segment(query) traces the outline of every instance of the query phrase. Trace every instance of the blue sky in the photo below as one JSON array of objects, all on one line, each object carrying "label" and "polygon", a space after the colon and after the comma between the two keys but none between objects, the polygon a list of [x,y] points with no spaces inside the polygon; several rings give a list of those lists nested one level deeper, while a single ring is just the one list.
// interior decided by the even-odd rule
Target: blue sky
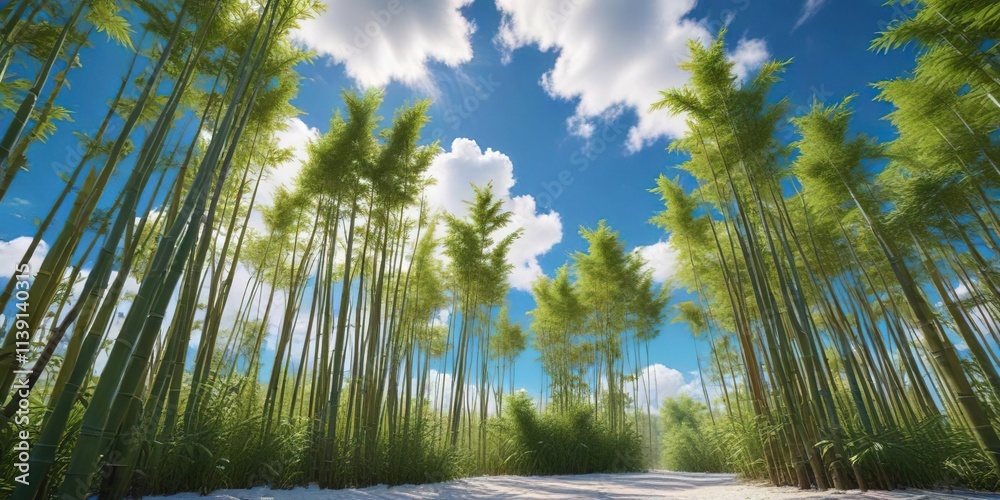
[{"label": "blue sky", "polygon": [[[525,238],[518,245],[510,298],[512,317],[519,318],[534,305],[525,287],[538,272],[550,273],[584,245],[577,228],[606,219],[632,248],[643,247],[659,277],[669,276],[673,264],[662,232],[646,222],[661,208],[657,197],[648,192],[657,175],[683,160],[664,151],[671,137],[683,131],[683,120],[645,113],[657,90],[684,83],[686,75],[675,67],[685,56],[683,45],[689,37],[705,38],[727,24],[729,50],[744,74],[768,58],[795,60],[772,96],[789,98],[794,106],[806,106],[814,96],[831,102],[858,92],[856,127],[887,141],[894,132],[882,118],[891,109],[874,101],[870,83],[902,75],[913,66],[913,53],[875,54],[867,49],[876,32],[902,13],[875,0],[840,2],[820,0],[540,0],[329,0],[328,13],[302,27],[298,40],[318,52],[313,65],[301,65],[302,89],[294,103],[302,112],[285,133],[284,144],[300,149],[316,131],[325,131],[333,110],[339,109],[341,88],[383,87],[387,96],[382,114],[388,119],[398,105],[428,96],[434,99],[426,135],[439,140],[446,152],[432,170],[441,178],[434,194],[442,209],[458,211],[470,181],[494,180],[525,227]],[[84,66],[71,73],[71,87],[60,94],[60,103],[74,115],[48,143],[30,150],[31,171],[20,175],[0,210],[0,250],[5,260],[19,258],[12,240],[33,234],[32,218],[42,217],[61,186],[54,173],[76,147],[69,130],[92,131],[98,125],[128,63],[127,53],[98,37],[98,44],[80,54]],[[691,390],[696,363],[693,343],[685,327],[667,323],[651,347],[651,361],[670,368],[656,372],[679,390]],[[539,368],[530,350],[519,360],[517,385],[537,391]],[[298,168],[291,165],[279,170],[273,185]],[[58,226],[45,236],[53,240]],[[681,291],[674,298],[687,300]]]}]

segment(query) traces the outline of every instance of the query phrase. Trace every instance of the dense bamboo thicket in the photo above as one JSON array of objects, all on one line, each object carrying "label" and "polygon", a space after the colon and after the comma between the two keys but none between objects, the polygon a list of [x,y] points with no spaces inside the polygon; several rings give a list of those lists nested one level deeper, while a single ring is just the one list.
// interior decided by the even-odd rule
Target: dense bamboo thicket
[{"label": "dense bamboo thicket", "polygon": [[[669,314],[670,288],[656,284],[646,262],[604,220],[579,231],[587,247],[531,288],[535,304],[524,319],[514,316],[508,304],[511,247],[521,235],[513,215],[489,183],[476,187],[462,214],[444,213],[425,194],[440,145],[422,138],[431,102],[417,100],[385,113],[382,91],[344,91],[328,125],[301,159],[279,141],[292,117],[300,80],[295,68],[313,57],[291,39],[297,25],[322,9],[316,0],[13,1],[0,8],[0,201],[36,167],[31,160],[54,134],[75,134],[80,152],[64,169],[52,206],[36,220],[36,232],[0,297],[5,322],[0,347],[0,494],[14,498],[108,498],[265,485],[340,487],[428,482],[475,474],[553,474],[640,470],[656,463],[662,433],[662,463],[678,469],[734,471],[785,486],[863,488],[951,484],[1000,489],[1000,225],[996,200],[1000,179],[1000,78],[996,46],[1000,12],[991,1],[921,0],[874,43],[876,51],[916,45],[920,50],[913,74],[875,85],[899,136],[886,144],[857,132],[850,122],[856,97],[790,117],[789,103],[770,92],[788,62],[770,62],[741,82],[727,59],[722,36],[708,45],[691,43],[690,85],[666,92],[651,112],[684,113],[689,131],[671,147],[687,157],[677,178],[661,176],[656,189],[667,208],[652,221],[668,232],[681,264],[676,284],[694,299],[674,304],[676,319],[709,346],[703,384],[706,406],[684,398],[655,409],[657,389],[647,370],[658,358],[650,346]],[[95,43],[112,44],[124,57],[121,78],[102,116],[78,116],[75,131],[59,98]],[[514,385],[516,362],[530,345],[544,370],[537,402]],[[297,175],[282,186],[274,179],[292,163]],[[20,459],[6,460],[23,440],[31,444]],[[788,127],[798,136],[790,145],[777,139]]]},{"label": "dense bamboo thicket", "polygon": [[[300,81],[293,67],[311,58],[289,38],[298,22],[316,13],[319,5],[307,0],[131,2],[134,12],[121,11],[121,2],[94,0],[68,4],[23,0],[3,7],[3,67],[35,72],[34,80],[2,80],[3,106],[15,112],[0,145],[3,197],[33,151],[67,117],[56,98],[79,64],[78,55],[102,31],[133,56],[94,134],[80,137],[83,153],[64,175],[65,185],[22,259],[25,264],[54,232],[40,267],[7,284],[0,305],[8,314],[0,357],[0,388],[4,394],[0,440],[8,451],[29,435],[25,461],[3,460],[0,491],[17,499],[108,497],[261,485],[284,487],[314,482],[326,487],[429,482],[468,474],[638,470],[645,466],[635,422],[627,421],[627,365],[619,348],[625,331],[637,331],[627,345],[631,357],[655,328],[659,312],[626,321],[635,308],[602,316],[618,299],[591,289],[584,303],[593,316],[587,362],[575,361],[576,375],[590,368],[600,398],[590,406],[585,383],[560,396],[558,409],[540,414],[525,395],[503,408],[504,394],[513,394],[514,360],[527,348],[527,333],[506,309],[509,246],[521,235],[490,185],[478,186],[464,216],[432,212],[424,195],[428,168],[441,148],[420,140],[430,102],[407,104],[383,120],[381,92],[346,93],[327,130],[311,144],[299,176],[260,199],[275,168],[297,160],[277,140],[286,122],[300,112],[291,105]],[[650,279],[639,275],[640,261],[614,247],[613,264],[627,286],[650,288]],[[597,254],[582,280],[593,289],[606,262]],[[30,281],[25,311],[17,297]]]},{"label": "dense bamboo thicket", "polygon": [[[866,105],[849,96],[834,104],[815,103],[803,116],[790,116],[788,101],[770,91],[782,72],[795,69],[787,61],[772,61],[742,82],[725,57],[722,36],[712,45],[691,44],[690,85],[664,92],[652,112],[684,113],[689,131],[670,148],[688,156],[676,178],[661,176],[656,188],[667,208],[652,221],[667,230],[684,266],[678,279],[695,300],[678,306],[678,317],[712,344],[708,366],[723,412],[671,403],[676,422],[700,422],[683,433],[665,433],[665,447],[711,441],[719,455],[711,459],[675,458],[687,468],[712,470],[721,459],[730,470],[804,488],[880,488],[951,483],[990,489],[1000,487],[1000,381],[998,377],[1000,224],[997,214],[1000,109],[997,59],[999,10],[994,2],[930,0],[915,2],[913,16],[895,22],[873,42],[873,51],[916,45],[919,54],[912,74],[875,84],[879,99],[894,107],[886,118],[897,130],[896,138],[884,144],[852,127],[852,107]],[[787,125],[798,138],[791,145],[778,141],[779,132]]]}]

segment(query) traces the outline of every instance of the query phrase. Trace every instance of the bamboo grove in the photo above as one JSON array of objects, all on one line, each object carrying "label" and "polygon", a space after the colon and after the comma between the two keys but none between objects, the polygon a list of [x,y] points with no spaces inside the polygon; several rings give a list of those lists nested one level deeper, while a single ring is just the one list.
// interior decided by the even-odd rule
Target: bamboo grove
[{"label": "bamboo grove", "polygon": [[[790,62],[769,62],[741,82],[726,57],[723,34],[707,45],[691,42],[690,85],[665,92],[649,112],[684,114],[689,131],[670,148],[686,156],[678,177],[661,176],[654,191],[666,206],[651,222],[668,232],[680,264],[674,290],[655,283],[649,267],[604,220],[579,231],[587,247],[532,285],[534,309],[517,318],[508,305],[511,248],[522,235],[514,216],[490,184],[476,186],[462,213],[444,213],[425,195],[440,145],[422,138],[431,103],[417,100],[385,113],[382,91],[344,91],[327,129],[310,141],[304,159],[281,144],[301,81],[295,67],[314,58],[292,39],[299,23],[323,9],[316,0],[88,0],[77,2],[16,0],[0,7],[0,201],[36,167],[31,160],[55,134],[74,134],[80,151],[60,173],[61,184],[16,269],[35,261],[23,311],[18,306],[22,280],[11,278],[0,295],[5,320],[0,348],[0,445],[13,450],[26,408],[32,444],[25,476],[4,455],[0,491],[14,499],[120,497],[262,485],[339,487],[429,482],[476,474],[552,474],[643,470],[657,463],[656,387],[647,369],[658,356],[649,346],[670,314],[671,292],[693,298],[673,305],[675,318],[708,346],[702,385],[708,419],[695,426],[699,469],[727,470],[798,487],[875,488],[953,483],[988,489],[1000,488],[1000,272],[1000,227],[995,200],[1000,180],[1000,79],[996,52],[1000,11],[990,0],[899,0],[911,13],[877,36],[873,51],[920,48],[913,74],[874,85],[898,136],[885,144],[855,131],[852,96],[796,114],[770,90]],[[111,44],[128,57],[103,115],[72,119],[59,98],[97,43]],[[514,384],[516,363],[530,345],[544,371],[537,403]],[[663,405],[663,431],[702,407],[688,400]],[[290,163],[298,173],[281,187],[274,181]]]},{"label": "bamboo grove", "polygon": [[[464,216],[433,211],[424,193],[439,145],[420,140],[430,102],[406,104],[384,121],[382,92],[345,92],[327,131],[311,142],[297,178],[261,199],[278,167],[298,160],[278,142],[288,120],[301,112],[290,104],[300,86],[295,66],[312,58],[291,40],[296,25],[322,8],[311,0],[130,1],[92,0],[70,4],[23,0],[3,6],[3,108],[14,113],[0,145],[4,197],[16,177],[33,168],[27,156],[68,121],[57,99],[81,63],[79,55],[102,33],[132,57],[95,133],[78,135],[83,153],[61,174],[64,185],[19,264],[48,249],[31,279],[27,311],[16,310],[17,279],[10,279],[0,300],[8,319],[0,349],[3,443],[10,450],[17,444],[22,408],[30,415],[30,475],[4,456],[2,491],[17,499],[109,497],[267,485],[282,487],[311,483],[332,487],[426,482],[479,473],[581,472],[642,469],[637,410],[626,416],[639,386],[633,381],[644,343],[654,334],[665,302],[634,255],[602,223],[592,254],[580,254],[583,312],[593,316],[590,334],[574,339],[590,354],[573,362],[573,374],[593,373],[593,388],[609,397],[590,400],[588,385],[580,379],[550,412],[539,415],[531,398],[514,393],[514,362],[527,346],[528,334],[507,311],[509,250],[521,233],[490,184],[477,187]],[[601,271],[621,279],[620,296],[597,296]],[[627,332],[634,332],[626,363],[619,346]],[[550,354],[563,346],[550,339],[538,345]],[[552,371],[562,385],[563,361]],[[629,294],[627,309],[617,302]]]},{"label": "bamboo grove", "polygon": [[1000,177],[998,41],[1000,10],[994,1],[894,1],[913,13],[894,22],[872,44],[873,52],[916,46],[918,55],[913,73],[874,85],[878,100],[893,107],[887,118],[898,134],[890,142],[880,142],[852,126],[853,107],[865,105],[851,95],[836,103],[816,102],[804,112],[793,115],[790,103],[770,90],[783,72],[795,70],[790,61],[771,61],[741,82],[724,54],[723,35],[708,47],[692,42],[688,86],[664,91],[651,112],[684,113],[689,129],[670,149],[687,155],[676,177],[661,176],[654,191],[662,197],[666,209],[651,221],[666,230],[682,264],[677,281],[694,299],[677,305],[677,318],[712,345],[707,367],[725,413],[715,408],[709,433],[727,469],[801,488],[877,488],[954,483],[995,490],[1000,484],[1000,386],[998,377],[1000,228],[996,203]]}]

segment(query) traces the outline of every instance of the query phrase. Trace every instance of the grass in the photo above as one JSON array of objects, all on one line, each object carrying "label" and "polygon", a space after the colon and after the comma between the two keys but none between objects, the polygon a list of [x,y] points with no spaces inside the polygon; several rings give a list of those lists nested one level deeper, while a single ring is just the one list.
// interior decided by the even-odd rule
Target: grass
[{"label": "grass", "polygon": [[[942,417],[932,417],[910,424],[866,433],[857,418],[844,419],[843,454],[846,468],[856,468],[862,475],[870,489],[893,489],[901,485],[920,488],[959,487],[985,491],[1000,491],[1000,478],[978,444],[966,431],[955,424],[958,420]],[[718,416],[713,424],[706,407],[686,396],[665,400],[661,412],[663,435],[660,465],[666,469],[687,472],[729,472],[756,479],[767,477],[761,436],[768,433],[751,418],[737,418]],[[828,466],[833,466],[833,442],[823,441],[815,445]]]}]

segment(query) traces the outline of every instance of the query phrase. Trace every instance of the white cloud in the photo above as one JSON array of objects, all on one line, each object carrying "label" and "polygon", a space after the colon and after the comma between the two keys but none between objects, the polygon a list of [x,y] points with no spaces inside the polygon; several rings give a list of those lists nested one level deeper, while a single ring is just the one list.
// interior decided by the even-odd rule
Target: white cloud
[{"label": "white cloud", "polygon": [[[266,231],[261,212],[261,207],[270,207],[279,188],[290,190],[294,189],[295,182],[308,158],[308,145],[322,134],[317,128],[307,126],[298,116],[285,120],[284,129],[275,133],[278,147],[291,150],[292,156],[288,161],[272,166],[261,181],[248,222],[248,227],[266,235]],[[220,328],[226,330],[232,329],[236,323],[238,314],[248,307],[252,310],[249,320],[263,318],[266,304],[271,292],[271,286],[264,282],[253,288],[254,276],[251,270],[241,263],[236,268],[227,301],[224,305]],[[274,351],[282,324],[287,295],[279,291],[274,297],[262,349]],[[293,325],[294,332],[292,346],[298,353],[304,341],[305,323],[298,318]],[[196,348],[201,340],[201,330],[196,328],[191,335],[188,346]],[[176,305],[178,285],[165,318],[173,318],[172,312]],[[254,291],[252,304],[245,303],[250,297],[244,293],[252,287]],[[196,321],[204,321],[204,311],[198,311],[195,317]],[[202,297],[208,297],[208,283],[202,288]],[[224,273],[228,274],[231,261],[226,260]],[[220,245],[225,235],[217,234]],[[249,181],[251,190],[256,178]],[[247,194],[246,202],[250,201]]]},{"label": "white cloud", "polygon": [[277,166],[262,182],[261,190],[258,194],[258,200],[266,204],[272,203],[274,191],[280,186],[291,189],[302,168],[303,164],[308,160],[308,145],[313,141],[319,138],[321,134],[317,128],[307,126],[300,118],[294,117],[286,121],[286,128],[276,133],[278,147],[289,149],[293,152],[293,158],[287,162]]},{"label": "white cloud", "polygon": [[[117,339],[119,335],[131,303],[130,297],[135,295],[139,290],[140,284],[130,275],[125,278],[115,315],[112,317],[106,339],[111,340]],[[93,373],[98,374],[103,370],[107,362],[110,350],[101,349],[98,353],[94,363]],[[87,277],[91,274],[89,269],[80,271],[81,280],[73,286],[73,298],[69,303],[75,303],[79,298]],[[165,311],[164,318],[171,318],[176,310],[177,300],[177,290],[174,294]],[[112,271],[108,278],[108,286],[119,277],[119,271]],[[165,320],[160,331],[164,331],[167,324]],[[62,342],[68,341],[68,335]],[[74,324],[73,328],[78,327]]]},{"label": "white cloud", "polygon": [[[0,264],[0,277],[10,277],[14,275],[20,262],[32,241],[32,238],[27,236],[21,236],[8,241],[0,241]],[[44,240],[39,242],[28,262],[30,270],[32,276],[36,273],[49,249],[48,245]]]},{"label": "white cloud", "polygon": [[793,30],[797,29],[814,16],[825,4],[827,0],[806,0],[804,4],[799,18],[793,28]]},{"label": "white cloud", "polygon": [[443,308],[438,311],[435,317],[431,321],[431,325],[436,326],[445,327],[447,328],[449,324],[449,319],[451,315],[451,311],[447,308]]},{"label": "white cloud", "polygon": [[520,227],[523,231],[521,237],[515,241],[510,250],[509,260],[515,266],[507,278],[513,288],[529,291],[531,284],[542,272],[538,259],[562,239],[562,226],[559,214],[553,211],[540,214],[535,198],[529,195],[513,196],[510,189],[515,185],[514,167],[509,157],[500,152],[488,149],[484,152],[476,142],[470,139],[460,138],[452,142],[451,150],[438,156],[429,168],[429,174],[437,183],[429,187],[427,193],[428,201],[438,208],[459,216],[466,214],[468,209],[466,202],[474,198],[473,185],[484,186],[492,180],[495,195],[503,200],[505,209],[513,213],[512,223],[508,228],[512,231]]},{"label": "white cloud", "polygon": [[262,180],[254,204],[255,209],[252,214],[248,226],[263,231],[264,226],[259,207],[270,206],[273,202],[275,193],[280,186],[289,190],[293,189],[295,180],[301,171],[304,163],[308,160],[308,146],[310,142],[318,138],[321,134],[317,128],[307,126],[300,118],[294,117],[287,120],[285,129],[276,133],[278,147],[290,149],[294,155],[290,160],[275,166],[268,172]]},{"label": "white cloud", "polygon": [[[968,308],[968,318],[971,324],[972,328],[980,332],[993,331],[1000,325],[994,312],[989,306],[980,304]],[[987,337],[984,346],[988,349],[997,349],[998,347]],[[964,342],[956,345],[959,350],[968,350],[968,345]]]},{"label": "white cloud", "polygon": [[638,379],[630,383],[631,386],[626,388],[630,394],[637,390],[636,406],[645,411],[649,402],[651,406],[649,407],[650,413],[657,414],[664,400],[684,394],[689,396],[698,401],[703,401],[704,397],[700,380],[696,372],[692,373],[690,381],[678,370],[677,370],[658,363],[648,366],[641,370]]},{"label": "white cloud", "polygon": [[361,87],[383,87],[391,81],[398,81],[411,86],[428,88],[432,86],[428,64],[432,61],[455,67],[472,59],[473,51],[470,41],[475,25],[464,17],[460,9],[470,4],[472,0],[427,0],[423,1],[403,0],[325,0],[326,11],[316,18],[302,23],[296,38],[318,53],[344,65],[346,72]]},{"label": "white cloud", "polygon": [[971,291],[967,283],[963,281],[958,284],[954,289],[955,294],[959,300],[963,300],[968,299],[971,295]]},{"label": "white cloud", "polygon": [[666,283],[674,277],[678,264],[677,259],[678,255],[676,250],[669,241],[661,241],[652,245],[636,247],[633,251],[638,253],[646,263],[647,269],[651,270],[655,281],[659,283]]},{"label": "white cloud", "polygon": [[[508,59],[515,49],[534,44],[539,50],[559,53],[555,65],[541,77],[541,84],[553,98],[577,101],[575,115],[566,122],[572,133],[585,136],[594,131],[594,121],[605,121],[627,109],[639,115],[638,123],[630,129],[627,146],[633,153],[659,138],[680,136],[686,129],[684,117],[663,112],[647,113],[649,106],[659,99],[659,90],[683,86],[688,80],[688,74],[676,66],[688,56],[687,41],[693,39],[705,42],[713,37],[709,22],[688,17],[695,5],[696,0],[637,0],[630,2],[609,2],[598,0],[495,0],[503,16],[495,41]],[[759,40],[740,40],[731,56],[741,77],[767,57],[766,45]]]},{"label": "white cloud", "polygon": [[761,39],[741,39],[738,44],[735,50],[728,56],[734,65],[733,70],[736,75],[741,79],[745,79],[750,73],[768,59],[770,55],[765,41]]}]

